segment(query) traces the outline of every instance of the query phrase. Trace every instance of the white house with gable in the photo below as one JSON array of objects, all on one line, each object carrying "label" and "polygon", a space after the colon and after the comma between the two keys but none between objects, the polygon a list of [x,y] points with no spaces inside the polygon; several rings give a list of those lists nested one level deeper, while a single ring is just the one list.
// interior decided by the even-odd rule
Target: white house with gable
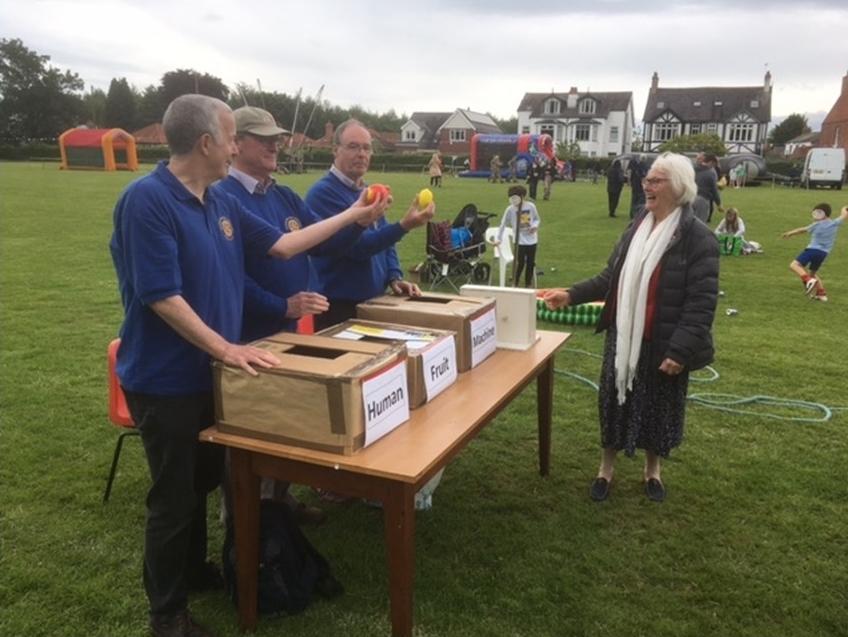
[{"label": "white house with gable", "polygon": [[579,146],[581,154],[588,157],[613,157],[631,151],[632,137],[635,124],[633,108],[632,92],[579,92],[575,86],[567,93],[526,93],[517,109],[518,133],[550,134],[555,143],[575,143]]}]

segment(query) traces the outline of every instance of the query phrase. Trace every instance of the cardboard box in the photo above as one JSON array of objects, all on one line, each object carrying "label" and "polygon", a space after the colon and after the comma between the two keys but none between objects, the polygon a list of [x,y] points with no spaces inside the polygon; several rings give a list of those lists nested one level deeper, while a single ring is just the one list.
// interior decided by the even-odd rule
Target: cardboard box
[{"label": "cardboard box", "polygon": [[409,386],[410,408],[414,409],[429,401],[455,382],[458,371],[456,357],[455,333],[451,331],[417,327],[357,319],[352,319],[321,331],[318,335],[357,340],[364,342],[401,342],[407,347],[407,379]]},{"label": "cardboard box", "polygon": [[478,298],[447,294],[425,293],[419,297],[409,297],[388,295],[374,298],[357,305],[357,316],[364,319],[454,331],[456,334],[458,372],[465,372],[479,364],[496,350],[496,329],[495,300],[491,298]]},{"label": "cardboard box", "polygon": [[242,370],[214,360],[213,371],[217,424],[221,430],[289,444],[349,455],[378,439],[409,418],[409,406],[405,345],[398,343],[381,343],[344,340],[328,337],[282,332],[250,344],[272,352],[280,361],[279,366],[268,369],[256,367],[259,376],[253,376]]},{"label": "cardboard box", "polygon": [[496,301],[497,331],[497,347],[506,349],[519,350],[525,350],[532,346],[538,339],[536,332],[536,291],[531,289],[508,287],[498,287],[466,284],[460,288],[460,294],[464,296],[481,297],[493,297]]}]

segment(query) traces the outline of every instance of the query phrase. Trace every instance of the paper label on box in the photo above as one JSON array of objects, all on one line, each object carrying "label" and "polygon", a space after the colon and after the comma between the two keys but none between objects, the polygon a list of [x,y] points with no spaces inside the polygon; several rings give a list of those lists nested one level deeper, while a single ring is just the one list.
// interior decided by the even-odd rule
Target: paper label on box
[{"label": "paper label on box", "polygon": [[421,353],[423,371],[427,400],[431,400],[454,382],[457,377],[456,351],[454,335],[450,335],[428,349]]},{"label": "paper label on box", "polygon": [[405,360],[401,362],[362,383],[363,405],[365,416],[365,433],[364,446],[369,445],[391,431],[399,425],[409,419],[409,408],[406,365]]},{"label": "paper label on box", "polygon": [[492,309],[476,319],[471,320],[470,325],[470,333],[472,346],[471,357],[471,366],[475,367],[489,356],[495,351],[497,345],[496,326],[496,319],[495,308]]}]

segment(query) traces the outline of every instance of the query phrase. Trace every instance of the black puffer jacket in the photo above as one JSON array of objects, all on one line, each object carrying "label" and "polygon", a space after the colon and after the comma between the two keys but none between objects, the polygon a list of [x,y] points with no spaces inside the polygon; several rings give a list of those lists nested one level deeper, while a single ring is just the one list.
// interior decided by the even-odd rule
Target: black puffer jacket
[{"label": "black puffer jacket", "polygon": [[[650,345],[652,359],[657,368],[667,356],[691,371],[704,367],[714,360],[714,349],[711,332],[718,297],[719,251],[717,240],[708,227],[695,217],[691,205],[682,208],[679,224],[659,264],[661,269],[655,308]],[[605,269],[597,276],[574,285],[569,290],[572,305],[605,299],[606,305],[600,319],[597,331],[603,331],[610,326],[620,272],[635,230],[645,215],[644,211],[629,226],[616,245]]]}]

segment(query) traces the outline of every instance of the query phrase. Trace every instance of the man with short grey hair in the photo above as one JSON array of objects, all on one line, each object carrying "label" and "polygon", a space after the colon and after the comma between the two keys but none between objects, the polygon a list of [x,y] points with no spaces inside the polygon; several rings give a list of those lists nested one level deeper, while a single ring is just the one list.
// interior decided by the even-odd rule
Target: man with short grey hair
[{"label": "man with short grey hair", "polygon": [[116,369],[134,422],[141,434],[152,481],[148,494],[144,554],[144,584],[149,603],[151,633],[158,637],[200,637],[211,634],[192,620],[187,608],[188,592],[220,584],[219,571],[206,561],[206,495],[220,483],[223,465],[222,447],[198,443],[198,432],[215,423],[210,361],[213,357],[256,376],[255,367],[271,367],[279,361],[265,350],[238,344],[241,329],[245,254],[264,254],[287,259],[308,249],[354,222],[371,223],[381,217],[386,205],[380,201],[367,207],[361,199],[332,219],[286,235],[250,213],[213,183],[227,176],[227,167],[238,151],[235,141],[235,122],[230,108],[218,99],[189,94],[173,100],[162,119],[171,152],[170,160],[159,163],[153,172],[130,185],[121,196],[114,211],[114,229],[110,245],[125,313]]},{"label": "man with short grey hair", "polygon": [[[319,291],[328,298],[330,305],[329,311],[316,317],[316,327],[324,328],[355,316],[355,308],[358,303],[384,293],[387,287],[396,294],[420,296],[420,289],[413,283],[403,280],[403,274],[394,245],[408,232],[427,223],[433,216],[435,209],[432,203],[421,210],[413,203],[399,222],[390,224],[383,218],[363,233],[356,242],[341,254],[311,258],[318,279]],[[334,161],[328,173],[310,188],[305,199],[307,205],[323,218],[330,219],[363,195],[368,190],[364,177],[369,167],[373,148],[371,135],[361,122],[349,119],[334,132]]]}]

